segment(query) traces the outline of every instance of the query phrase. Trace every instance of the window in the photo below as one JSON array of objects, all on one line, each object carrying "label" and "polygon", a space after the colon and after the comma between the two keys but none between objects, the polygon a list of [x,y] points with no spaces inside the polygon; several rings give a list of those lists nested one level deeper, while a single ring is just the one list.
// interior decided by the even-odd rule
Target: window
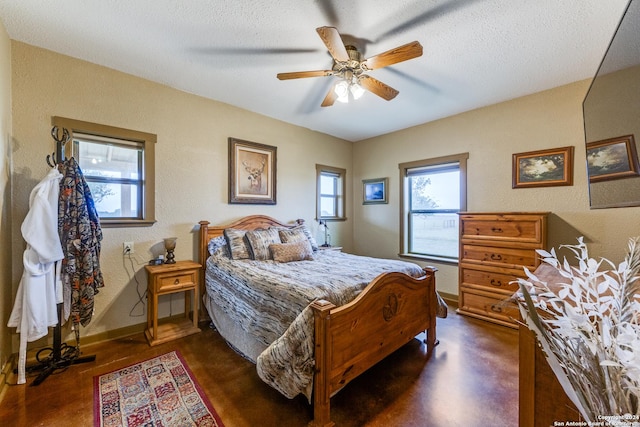
[{"label": "window", "polygon": [[156,135],[125,129],[57,117],[53,117],[53,124],[61,128],[66,128],[71,135],[72,140],[71,151],[83,172],[84,177],[91,191],[102,226],[145,226],[155,224],[154,193],[154,147],[156,140]]},{"label": "window", "polygon": [[317,179],[317,219],[342,220],[346,220],[345,207],[346,170],[328,166],[316,165]]},{"label": "window", "polygon": [[459,244],[458,212],[466,210],[466,161],[469,153],[400,164],[401,181],[403,186],[401,205],[401,254],[443,261],[457,262],[459,254]]}]

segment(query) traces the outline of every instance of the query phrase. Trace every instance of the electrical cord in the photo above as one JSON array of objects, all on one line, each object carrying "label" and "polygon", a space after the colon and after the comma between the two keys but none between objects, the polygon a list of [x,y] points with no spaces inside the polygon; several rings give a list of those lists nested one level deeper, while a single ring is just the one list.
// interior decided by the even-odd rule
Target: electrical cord
[{"label": "electrical cord", "polygon": [[[136,284],[136,291],[138,299],[130,311],[129,314],[130,317],[140,317],[145,316],[145,300],[147,296],[147,288],[142,293],[140,290],[140,283],[136,276],[135,266],[130,251],[126,251],[123,255],[123,266],[128,276],[129,281],[134,280]],[[134,314],[134,312],[138,306],[140,304],[142,311],[140,314]],[[128,258],[130,262],[131,268],[132,273],[130,273],[126,263],[126,258]]]}]

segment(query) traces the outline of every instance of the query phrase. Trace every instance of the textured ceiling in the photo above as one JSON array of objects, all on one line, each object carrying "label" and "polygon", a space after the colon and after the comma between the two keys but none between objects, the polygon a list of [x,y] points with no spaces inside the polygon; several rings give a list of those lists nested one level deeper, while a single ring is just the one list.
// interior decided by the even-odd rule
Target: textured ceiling
[{"label": "textured ceiling", "polygon": [[[99,64],[304,127],[353,141],[361,140],[587,78],[594,75],[629,0],[351,0],[265,0],[245,1],[199,0],[0,0],[0,18],[12,39]],[[360,100],[325,108],[319,107],[335,76],[281,81],[275,78],[279,72],[331,69],[332,61],[314,28],[333,25],[344,35],[357,40],[366,58],[417,39],[424,47],[424,56],[369,73],[400,92],[394,100],[386,101],[368,92]]]}]

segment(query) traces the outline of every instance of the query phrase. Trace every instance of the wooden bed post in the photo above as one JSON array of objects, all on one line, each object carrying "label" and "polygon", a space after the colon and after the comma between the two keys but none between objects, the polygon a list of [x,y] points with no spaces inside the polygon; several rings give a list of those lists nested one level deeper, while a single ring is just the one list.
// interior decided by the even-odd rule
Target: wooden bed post
[{"label": "wooden bed post", "polygon": [[426,339],[425,341],[429,354],[438,343],[436,335],[436,315],[438,307],[438,298],[436,293],[435,278],[435,274],[438,268],[427,266],[423,268],[428,277],[430,290],[429,305],[428,304],[429,312],[429,316],[432,321],[430,321],[428,329],[426,332]]},{"label": "wooden bed post", "polygon": [[208,227],[210,223],[209,221],[199,221],[200,229],[199,238],[199,263],[204,266],[208,252]]},{"label": "wooden bed post", "polygon": [[206,310],[203,301],[203,296],[206,291],[205,282],[206,266],[206,262],[209,253],[208,248],[209,237],[208,236],[208,227],[210,223],[209,221],[200,221],[199,223],[200,227],[198,249],[199,253],[199,257],[198,261],[201,266],[199,289],[199,295],[194,296],[196,299],[195,304],[199,304],[201,308],[199,311],[200,315],[198,320],[201,321],[209,320],[205,314]]},{"label": "wooden bed post", "polygon": [[309,424],[309,426],[316,427],[330,427],[335,425],[330,419],[330,379],[331,353],[330,337],[328,333],[330,329],[330,310],[336,307],[335,305],[325,300],[318,300],[310,304],[314,314],[315,334],[315,370],[313,388],[313,404],[314,418]]}]

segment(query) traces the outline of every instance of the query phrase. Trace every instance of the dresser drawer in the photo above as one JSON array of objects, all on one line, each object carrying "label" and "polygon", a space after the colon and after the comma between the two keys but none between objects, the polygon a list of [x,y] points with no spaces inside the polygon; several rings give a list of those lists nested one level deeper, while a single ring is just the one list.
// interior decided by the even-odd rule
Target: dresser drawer
[{"label": "dresser drawer", "polygon": [[510,295],[517,291],[519,287],[517,283],[509,283],[515,281],[519,277],[525,277],[524,271],[519,275],[501,273],[485,270],[481,270],[460,266],[460,279],[462,285],[470,288],[474,288],[491,292],[502,292],[508,295]]},{"label": "dresser drawer", "polygon": [[459,303],[460,311],[464,314],[476,315],[476,317],[494,319],[510,326],[516,325],[516,319],[520,319],[520,313],[518,307],[513,303],[507,301],[507,298],[497,297],[474,292],[468,289],[462,289],[460,296],[461,299]]},{"label": "dresser drawer", "polygon": [[544,223],[543,218],[539,215],[503,215],[494,214],[490,215],[460,215],[461,239],[484,240],[488,240],[508,242],[527,243],[535,244],[543,242]]},{"label": "dresser drawer", "polygon": [[194,271],[185,273],[166,275],[162,275],[157,278],[157,292],[162,292],[171,291],[179,289],[186,287],[191,287],[195,284],[197,279],[196,274],[198,274]]},{"label": "dresser drawer", "polygon": [[537,253],[530,249],[515,249],[503,247],[484,246],[467,244],[461,244],[461,262],[510,268],[519,268],[523,265],[533,271],[539,263]]}]

